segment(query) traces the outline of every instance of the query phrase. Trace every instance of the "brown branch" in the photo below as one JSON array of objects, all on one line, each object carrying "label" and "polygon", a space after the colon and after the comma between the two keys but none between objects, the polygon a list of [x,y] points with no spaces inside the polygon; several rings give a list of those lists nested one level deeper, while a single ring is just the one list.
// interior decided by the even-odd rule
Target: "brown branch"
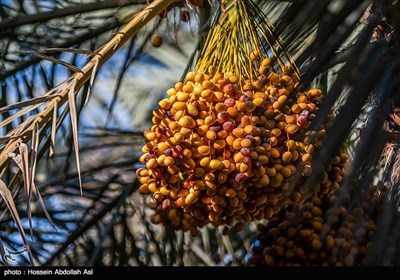
[{"label": "brown branch", "polygon": [[98,55],[94,56],[82,69],[82,72],[78,72],[71,76],[69,81],[53,100],[51,100],[45,108],[34,117],[34,119],[29,126],[23,129],[18,133],[19,139],[11,140],[3,149],[0,155],[0,170],[6,170],[9,160],[8,154],[16,151],[19,142],[27,143],[32,138],[32,132],[36,125],[38,126],[38,130],[45,126],[52,119],[54,107],[56,106],[61,107],[64,103],[68,102],[68,95],[71,89],[75,95],[79,92],[79,90],[91,77],[93,69],[97,68],[97,70],[107,61],[133,36],[139,32],[142,27],[156,16],[160,12],[173,2],[175,0],[155,0],[140,12],[129,22],[110,40],[98,51]]},{"label": "brown branch", "polygon": [[127,6],[137,4],[145,4],[146,0],[107,0],[100,2],[95,2],[86,4],[82,4],[52,11],[35,14],[26,15],[11,19],[5,21],[0,23],[0,34],[5,32],[9,29],[13,29],[24,25],[43,22],[49,21],[49,20],[62,17],[88,12],[92,12],[98,10]]}]

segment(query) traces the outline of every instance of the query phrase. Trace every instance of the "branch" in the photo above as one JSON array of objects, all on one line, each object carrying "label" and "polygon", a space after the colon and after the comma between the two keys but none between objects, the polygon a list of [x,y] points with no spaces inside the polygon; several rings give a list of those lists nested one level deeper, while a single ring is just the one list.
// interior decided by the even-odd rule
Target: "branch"
[{"label": "branch", "polygon": [[10,159],[8,154],[16,151],[19,142],[27,143],[32,138],[32,132],[37,125],[38,130],[46,126],[47,123],[52,119],[54,108],[59,108],[68,101],[69,96],[72,92],[75,97],[81,88],[91,77],[102,65],[106,62],[133,36],[139,32],[142,27],[156,16],[175,0],[155,0],[140,12],[118,32],[116,33],[114,37],[99,50],[98,54],[93,57],[82,69],[82,72],[78,72],[74,74],[68,79],[68,83],[58,92],[57,96],[48,103],[46,107],[35,116],[32,119],[31,123],[26,127],[14,130],[20,132],[14,136],[18,136],[18,139],[12,139],[3,149],[0,155],[0,171],[4,171],[7,167]]}]

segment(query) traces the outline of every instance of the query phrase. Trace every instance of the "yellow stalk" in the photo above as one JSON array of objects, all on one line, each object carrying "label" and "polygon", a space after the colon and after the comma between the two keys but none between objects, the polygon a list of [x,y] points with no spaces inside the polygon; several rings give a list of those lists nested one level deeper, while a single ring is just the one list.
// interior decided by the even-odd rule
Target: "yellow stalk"
[{"label": "yellow stalk", "polygon": [[[278,65],[281,70],[285,67],[285,63],[290,63],[296,75],[298,75],[298,70],[291,56],[283,49],[283,41],[281,37],[274,38],[274,27],[270,21],[266,19],[262,22],[255,20],[251,10],[248,7],[248,3],[244,0],[227,0],[222,2],[222,13],[219,20],[208,34],[205,45],[200,56],[201,58],[196,65],[195,69],[206,73],[209,66],[216,66],[218,71],[225,73],[231,72],[240,77],[254,79],[259,76],[258,71],[261,61],[268,55],[264,51],[262,44],[266,42],[269,46],[269,50],[276,59]],[[259,57],[255,62],[251,58],[251,53],[258,52]]]}]

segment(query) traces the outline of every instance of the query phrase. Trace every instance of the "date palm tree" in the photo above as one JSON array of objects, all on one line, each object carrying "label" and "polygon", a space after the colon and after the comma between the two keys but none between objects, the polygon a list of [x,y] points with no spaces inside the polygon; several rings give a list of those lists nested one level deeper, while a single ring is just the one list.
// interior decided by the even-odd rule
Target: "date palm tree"
[{"label": "date palm tree", "polygon": [[[205,226],[197,237],[173,229],[169,226],[154,225],[144,197],[137,192],[138,186],[135,173],[141,151],[143,130],[150,126],[153,109],[166,90],[193,68],[199,57],[207,33],[221,9],[227,9],[236,1],[112,0],[69,0],[57,1],[35,0],[7,0],[0,3],[0,119],[0,211],[0,250],[3,264],[10,264],[7,252],[18,251],[26,244],[27,252],[16,257],[17,264],[142,266],[157,265],[245,265],[255,236],[256,223],[249,223],[241,232],[225,227]],[[384,239],[385,232],[399,231],[399,222],[393,218],[399,206],[399,98],[400,20],[398,13],[400,2],[395,0],[315,1],[251,1],[258,21],[270,20],[274,27],[271,39],[283,41],[282,51],[289,53],[300,70],[302,86],[314,85],[322,89],[326,96],[311,126],[318,127],[326,120],[329,112],[333,111],[334,119],[329,136],[323,141],[324,149],[314,158],[315,166],[326,166],[341,144],[346,144],[351,158],[351,168],[342,182],[342,189],[350,188],[360,196],[374,179],[390,190],[387,214],[380,221],[385,229],[377,242]],[[392,259],[388,260],[377,248],[377,264],[394,264]],[[160,47],[152,46],[152,39],[157,35],[164,40]],[[318,178],[311,176],[306,184],[314,184]]]}]

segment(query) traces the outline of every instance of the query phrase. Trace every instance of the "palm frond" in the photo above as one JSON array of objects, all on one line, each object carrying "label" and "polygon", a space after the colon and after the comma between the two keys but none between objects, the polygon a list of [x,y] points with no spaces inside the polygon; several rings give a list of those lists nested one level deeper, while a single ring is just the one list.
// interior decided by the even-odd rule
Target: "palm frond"
[{"label": "palm frond", "polygon": [[[46,4],[32,0],[29,5],[23,0],[0,5],[1,93],[0,107],[2,136],[0,140],[2,177],[6,184],[0,206],[15,200],[15,206],[1,214],[0,237],[9,248],[18,248],[24,242],[16,235],[32,227],[35,231],[26,234],[28,239],[36,240],[30,246],[37,263],[49,265],[75,265],[80,264],[109,265],[245,265],[255,233],[255,224],[246,225],[244,230],[238,233],[234,229],[205,227],[194,237],[166,226],[154,225],[154,216],[144,200],[136,192],[136,179],[133,172],[138,166],[138,154],[141,143],[140,131],[149,126],[151,111],[163,92],[184,72],[194,67],[199,57],[205,33],[220,7],[218,2],[211,10],[206,0],[200,11],[198,34],[192,32],[193,25],[181,26],[176,22],[177,14],[162,21],[156,14],[173,1],[153,1],[151,5],[161,5],[155,11],[140,10],[148,1],[85,1],[82,5],[72,1],[56,1]],[[309,129],[315,129],[328,120],[332,121],[320,152],[313,158],[314,166],[323,167],[329,164],[339,147],[345,145],[352,161],[347,175],[328,179],[342,181],[335,205],[351,208],[366,202],[366,194],[373,180],[389,190],[384,211],[376,219],[380,232],[375,237],[374,248],[371,254],[377,264],[398,264],[398,256],[382,245],[386,242],[398,243],[399,223],[396,219],[399,206],[399,126],[389,117],[399,105],[399,55],[400,47],[398,2],[378,1],[254,1],[264,14],[256,15],[258,21],[268,18],[274,29],[271,38],[282,43],[278,48],[293,58],[301,73],[301,90],[313,84],[325,90],[324,100]],[[153,26],[141,28],[143,32],[134,36],[134,24],[145,24],[131,19],[136,16],[152,20]],[[148,48],[148,42],[153,34],[163,34],[164,48]],[[81,170],[71,163],[79,141]],[[63,60],[70,69],[62,70],[54,64],[42,60],[48,57],[54,62]],[[128,23],[125,33],[117,32],[109,43],[104,44],[114,30]],[[307,182],[312,188],[319,177],[316,169]],[[45,156],[50,148],[53,161],[33,163]],[[30,156],[18,149],[25,144],[32,147]],[[35,57],[23,57],[17,50],[40,54]],[[125,42],[129,42],[122,55],[113,55]],[[11,160],[23,155],[23,169]],[[52,91],[62,80],[60,73],[71,78]],[[81,179],[84,192],[83,198],[76,187]],[[57,228],[57,234],[50,227],[49,216]],[[93,119],[88,125],[86,117],[89,111]],[[350,192],[355,201],[345,202]],[[13,222],[13,215],[20,222],[19,228]],[[72,128],[65,120],[71,114]],[[182,6],[174,6],[175,13],[181,11]],[[182,38],[171,33],[185,34]],[[103,65],[108,58],[112,63]],[[86,105],[81,117],[82,104]]]}]

